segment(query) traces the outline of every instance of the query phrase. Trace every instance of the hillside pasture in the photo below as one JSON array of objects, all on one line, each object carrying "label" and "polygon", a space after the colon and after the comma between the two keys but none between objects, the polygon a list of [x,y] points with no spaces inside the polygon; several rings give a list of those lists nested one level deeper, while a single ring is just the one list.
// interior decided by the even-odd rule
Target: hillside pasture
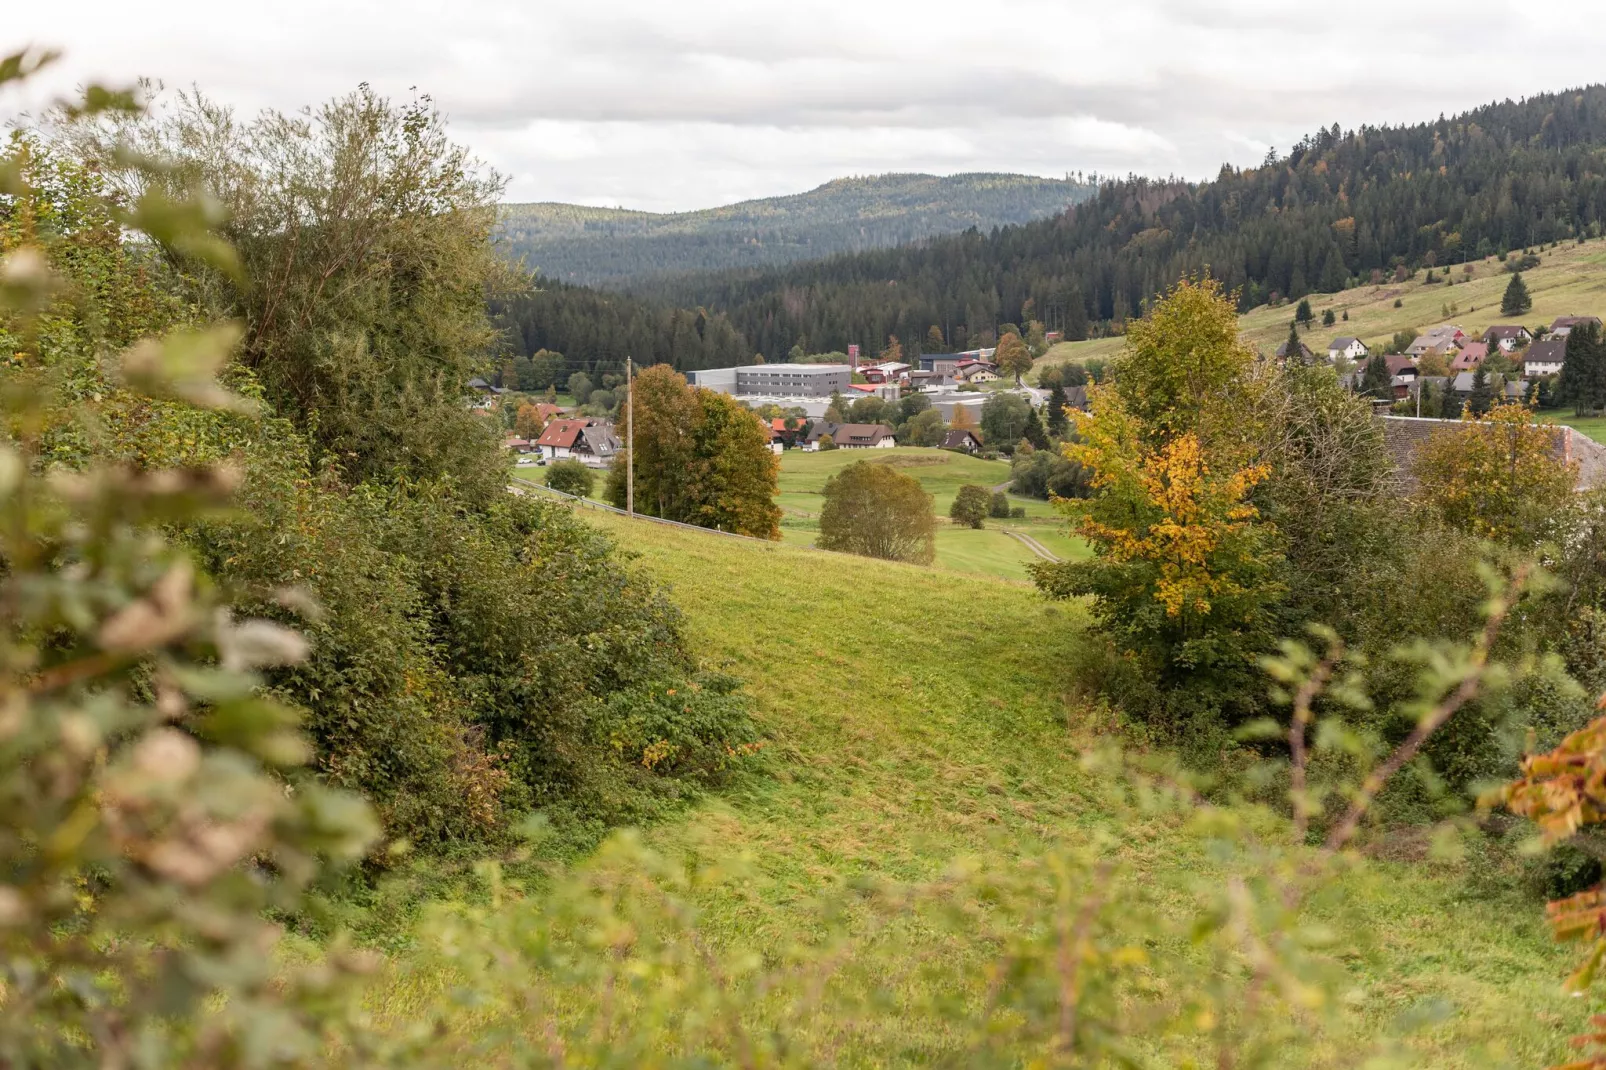
[{"label": "hillside pasture", "polygon": [[[1439,279],[1447,274],[1454,282],[1427,283],[1425,269],[1406,282],[1362,286],[1336,293],[1307,295],[1317,323],[1301,334],[1311,348],[1323,353],[1332,338],[1353,335],[1378,352],[1398,331],[1416,331],[1445,322],[1456,323],[1474,337],[1493,324],[1517,322],[1528,326],[1547,325],[1560,316],[1580,314],[1606,315],[1606,238],[1535,250],[1542,263],[1523,274],[1534,308],[1518,317],[1502,316],[1499,305],[1510,277],[1503,263],[1493,257],[1473,262],[1470,278],[1461,264],[1434,270]],[[1258,307],[1239,317],[1244,340],[1267,354],[1285,341],[1297,303]],[[1040,362],[1039,366],[1118,356],[1125,340],[1115,337],[1054,345]],[[1332,310],[1337,321],[1330,327],[1321,326],[1323,311]]]},{"label": "hillside pasture", "polygon": [[[719,954],[815,946],[823,939],[817,900],[874,881],[938,881],[962,859],[965,871],[1020,875],[1033,859],[1099,838],[1173,912],[1187,912],[1199,888],[1229,883],[1235,864],[1170,820],[1112,818],[1078,756],[1084,747],[1115,732],[1106,714],[1077,703],[1072,665],[1086,638],[1077,608],[1047,603],[1027,588],[927,569],[749,542],[588,512],[587,520],[618,538],[685,611],[689,634],[706,659],[744,677],[769,743],[769,771],[645,834],[647,846],[669,859],[742,859],[739,879],[706,884],[694,896],[700,939]],[[1549,942],[1539,902],[1478,884],[1478,860],[1413,862],[1383,850],[1379,859],[1340,871],[1325,892],[1323,919],[1360,942],[1337,955],[1346,976],[1341,1029],[1316,1050],[1278,1058],[1277,1066],[1367,1065],[1366,1050],[1408,1018],[1428,1023],[1403,1042],[1409,1066],[1545,1066],[1568,1057],[1566,1038],[1592,1008],[1563,994],[1559,985],[1575,956]],[[865,1010],[851,1019],[810,1017],[808,1002],[764,1001],[746,1008],[750,1028],[783,1031],[816,1066],[965,1065],[970,1044],[985,1044],[996,1065],[1030,1065],[1033,1052],[1011,1036],[1007,1014],[985,1041],[964,1030],[988,1006],[989,977],[1009,945],[916,907],[878,924],[860,907],[839,919],[854,935],[831,967],[833,995],[866,994]],[[1215,1063],[1184,1037],[1140,1034],[1134,1041],[1143,1066]],[[390,983],[376,1013],[403,1021],[440,980],[421,972]],[[488,1011],[479,1011],[463,1028],[484,1029]],[[879,611],[856,612],[869,595]]]}]

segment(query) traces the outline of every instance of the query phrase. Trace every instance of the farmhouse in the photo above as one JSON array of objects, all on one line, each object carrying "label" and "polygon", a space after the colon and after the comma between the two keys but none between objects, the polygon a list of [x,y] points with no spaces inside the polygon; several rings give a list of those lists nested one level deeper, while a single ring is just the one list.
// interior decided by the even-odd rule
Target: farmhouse
[{"label": "farmhouse", "polygon": [[1369,355],[1369,349],[1360,339],[1352,337],[1339,337],[1330,342],[1327,351],[1329,361],[1335,363],[1342,359],[1357,362],[1364,360]]},{"label": "farmhouse", "polygon": [[956,381],[962,383],[980,383],[997,381],[999,377],[996,366],[989,362],[977,360],[966,360],[957,365],[953,374]]},{"label": "farmhouse", "polygon": [[1566,342],[1564,337],[1548,339],[1533,343],[1524,354],[1523,375],[1527,378],[1541,378],[1560,373],[1565,362],[1566,352]]},{"label": "farmhouse", "polygon": [[820,438],[829,435],[836,446],[843,449],[891,448],[896,445],[892,429],[881,424],[839,424],[822,421],[812,425],[804,442],[803,449],[807,451],[818,451]]},{"label": "farmhouse", "polygon": [[620,448],[620,442],[611,423],[599,419],[584,418],[554,420],[534,443],[547,461],[570,459],[579,460],[591,467],[607,467]]}]

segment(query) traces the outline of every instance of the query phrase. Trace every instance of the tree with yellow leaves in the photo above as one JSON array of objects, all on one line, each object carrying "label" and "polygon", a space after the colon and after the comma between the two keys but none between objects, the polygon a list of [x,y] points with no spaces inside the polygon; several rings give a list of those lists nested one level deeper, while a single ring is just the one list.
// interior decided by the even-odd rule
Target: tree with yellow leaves
[{"label": "tree with yellow leaves", "polygon": [[1251,491],[1270,474],[1266,466],[1253,462],[1254,356],[1238,338],[1235,308],[1214,279],[1182,280],[1143,320],[1131,324],[1113,385],[1090,388],[1090,411],[1073,413],[1077,436],[1063,449],[1092,475],[1093,498],[1061,504],[1096,551],[1090,561],[1037,567],[1038,586],[1054,596],[1089,595],[1101,627],[1163,680],[1212,675],[1240,683],[1275,635],[1271,611],[1281,594],[1275,533],[1250,500]]},{"label": "tree with yellow leaves", "polygon": [[1442,516],[1447,525],[1475,536],[1529,549],[1558,535],[1573,502],[1578,473],[1576,464],[1568,461],[1561,450],[1566,429],[1535,422],[1532,411],[1520,403],[1499,405],[1480,419],[1467,414],[1457,428],[1437,433],[1419,450],[1412,469],[1420,482],[1419,497]]}]

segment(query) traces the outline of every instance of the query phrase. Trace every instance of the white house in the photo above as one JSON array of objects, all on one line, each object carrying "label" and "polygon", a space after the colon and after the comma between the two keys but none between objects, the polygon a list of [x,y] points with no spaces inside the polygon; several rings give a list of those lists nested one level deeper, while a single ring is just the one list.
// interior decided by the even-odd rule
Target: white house
[{"label": "white house", "polygon": [[608,467],[621,445],[611,424],[602,420],[584,418],[553,420],[535,443],[544,459],[548,461],[575,459],[593,467]]},{"label": "white house", "polygon": [[1560,373],[1565,362],[1566,352],[1566,340],[1562,338],[1535,342],[1529,346],[1524,356],[1523,367],[1524,378],[1542,378]]},{"label": "white house", "polygon": [[1333,340],[1329,345],[1327,353],[1329,361],[1335,363],[1342,359],[1358,363],[1367,358],[1369,352],[1368,348],[1360,339],[1352,337],[1340,337]]},{"label": "white house", "polygon": [[1482,342],[1498,346],[1503,353],[1509,354],[1532,341],[1532,334],[1522,325],[1493,325],[1486,330],[1481,337]]}]

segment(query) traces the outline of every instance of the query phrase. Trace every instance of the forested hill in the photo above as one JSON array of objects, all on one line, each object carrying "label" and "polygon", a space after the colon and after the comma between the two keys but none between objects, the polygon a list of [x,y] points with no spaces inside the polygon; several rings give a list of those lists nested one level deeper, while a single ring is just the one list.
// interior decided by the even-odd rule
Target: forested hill
[{"label": "forested hill", "polygon": [[503,205],[500,232],[505,250],[549,278],[577,284],[619,286],[653,276],[693,271],[772,267],[834,254],[892,246],[932,236],[1027,222],[1053,215],[1093,194],[1094,185],[1077,179],[977,173],[941,177],[921,174],[897,174],[839,179],[802,194],[751,201],[700,211],[664,214],[551,203]]},{"label": "forested hill", "polygon": [[664,280],[642,290],[677,305],[725,313],[755,348],[774,360],[800,341],[810,351],[838,349],[849,343],[876,344],[896,332],[906,348],[922,346],[932,324],[944,330],[946,348],[958,348],[999,324],[1035,317],[1078,338],[1086,327],[1140,313],[1145,300],[1185,273],[1206,268],[1241,292],[1243,308],[1273,297],[1337,290],[1379,272],[1444,265],[1489,253],[1600,232],[1606,212],[1606,86],[1488,105],[1456,117],[1410,126],[1319,130],[1282,156],[1245,171],[1224,167],[1216,180],[1200,184],[1140,178],[1105,183],[1092,200],[1052,219],[771,270],[744,270]]}]

